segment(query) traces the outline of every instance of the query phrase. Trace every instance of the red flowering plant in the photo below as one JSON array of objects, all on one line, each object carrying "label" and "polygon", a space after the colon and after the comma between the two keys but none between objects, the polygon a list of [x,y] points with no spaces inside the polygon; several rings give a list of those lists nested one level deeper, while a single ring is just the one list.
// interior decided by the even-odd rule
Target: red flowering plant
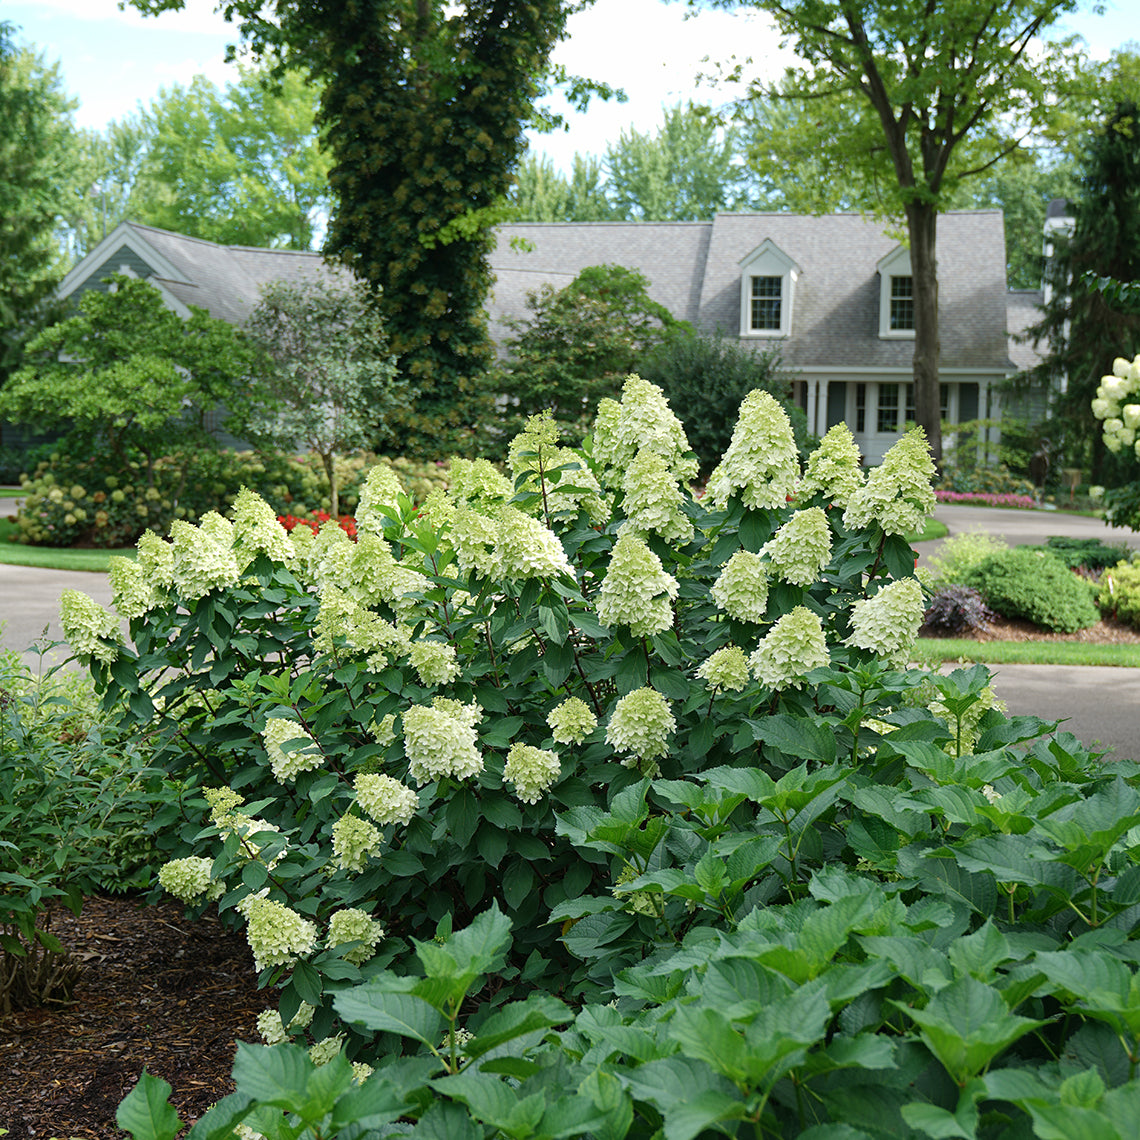
[{"label": "red flowering plant", "polygon": [[[297,526],[302,525],[309,527],[315,535],[325,523],[331,520],[331,515],[324,511],[317,511],[309,517],[299,517],[291,514],[277,515],[277,520],[290,534]],[[357,538],[356,521],[352,515],[342,515],[338,520],[339,525],[354,542]]]}]

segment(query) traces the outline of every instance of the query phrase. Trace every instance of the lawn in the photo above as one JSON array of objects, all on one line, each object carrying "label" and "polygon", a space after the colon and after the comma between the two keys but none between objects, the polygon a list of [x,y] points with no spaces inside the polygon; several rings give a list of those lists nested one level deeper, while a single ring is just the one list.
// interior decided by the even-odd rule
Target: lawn
[{"label": "lawn", "polygon": [[917,643],[913,656],[923,665],[953,662],[996,664],[1015,664],[1140,667],[1140,645],[1037,641],[1003,641],[979,642],[968,639],[943,639],[923,638]]},{"label": "lawn", "polygon": [[0,564],[18,565],[49,569],[95,572],[107,572],[110,558],[115,555],[134,557],[135,547],[104,550],[35,547],[13,542],[12,537],[19,531],[16,525],[0,515]]}]

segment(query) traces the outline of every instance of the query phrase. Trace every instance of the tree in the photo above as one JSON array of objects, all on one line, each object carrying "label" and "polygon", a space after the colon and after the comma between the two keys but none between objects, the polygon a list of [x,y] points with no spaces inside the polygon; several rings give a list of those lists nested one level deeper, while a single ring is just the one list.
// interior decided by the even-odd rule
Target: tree
[{"label": "tree", "polygon": [[154,460],[179,441],[209,442],[204,425],[206,413],[231,399],[237,378],[247,371],[250,355],[235,328],[195,307],[186,321],[166,307],[157,288],[142,280],[114,274],[109,292],[89,289],[79,298],[79,313],[43,330],[27,344],[28,364],[12,377],[0,395],[0,416],[39,428],[68,427],[77,443],[124,462],[135,450],[143,455],[150,474]]},{"label": "tree", "polygon": [[164,88],[143,115],[147,151],[133,205],[135,220],[224,244],[308,250],[314,248],[330,204],[328,177],[330,161],[322,149],[316,118],[319,93],[298,70],[283,71],[274,80],[267,71],[242,66],[239,80],[226,86],[224,93],[200,75],[187,87]]},{"label": "tree", "polygon": [[667,340],[692,329],[648,296],[648,281],[639,271],[616,265],[586,267],[570,284],[559,290],[547,285],[526,295],[531,317],[509,322],[515,334],[507,343],[507,360],[496,376],[497,389],[509,399],[508,413],[501,426],[502,436],[508,439],[534,414],[548,409],[572,445],[581,441],[602,397],[617,397],[626,377],[637,369],[641,360]]},{"label": "tree", "polygon": [[1054,414],[1082,444],[1092,444],[1094,482],[1103,479],[1104,454],[1099,427],[1090,408],[1102,376],[1111,372],[1114,357],[1132,358],[1140,348],[1140,297],[1100,289],[1096,277],[1110,277],[1121,283],[1140,282],[1140,109],[1135,102],[1119,104],[1103,127],[1090,141],[1085,155],[1078,194],[1073,205],[1074,226],[1071,235],[1057,235],[1049,268],[1050,298],[1040,322],[1029,331],[1037,341],[1048,344],[1048,353],[1024,381],[1041,385],[1054,394]]},{"label": "tree", "polygon": [[59,207],[56,188],[66,171],[72,136],[72,104],[63,93],[57,66],[47,66],[41,57],[16,45],[14,25],[0,22],[0,386],[20,363],[26,340],[46,317],[45,307],[61,277],[61,267],[53,235]]},{"label": "tree", "polygon": [[590,222],[611,220],[615,217],[613,208],[606,196],[601,161],[591,156],[574,155],[571,175],[568,179],[558,171],[550,159],[528,153],[521,164],[509,197],[514,220],[533,222]]},{"label": "tree", "polygon": [[398,382],[379,310],[367,286],[341,278],[335,281],[313,280],[301,285],[279,281],[266,286],[244,329],[259,354],[259,364],[247,376],[243,394],[234,404],[236,429],[252,441],[292,450],[307,449],[320,455],[329,483],[333,518],[340,513],[335,461],[338,454],[366,445],[403,401],[404,383]]},{"label": "tree", "polygon": [[[399,370],[417,387],[416,405],[394,423],[390,441],[413,455],[471,447],[473,428],[491,404],[481,382],[492,355],[483,306],[491,285],[489,228],[498,216],[525,145],[524,134],[553,45],[564,35],[566,17],[579,0],[463,0],[355,0],[230,0],[223,7],[228,18],[237,20],[254,54],[279,56],[285,64],[305,68],[323,87],[320,115],[331,160],[330,183],[335,199],[325,250],[377,289]],[[182,6],[182,0],[130,0],[149,13]]]},{"label": "tree", "polygon": [[1071,43],[1038,43],[1041,33],[1077,5],[1077,0],[1007,0],[981,5],[962,0],[704,0],[716,7],[752,7],[768,12],[806,66],[787,74],[779,92],[756,85],[757,92],[806,100],[825,109],[829,97],[850,92],[859,110],[822,121],[816,138],[821,155],[829,152],[884,194],[879,213],[905,219],[913,277],[915,324],[914,375],[917,423],[926,431],[936,463],[941,461],[937,247],[937,219],[961,179],[981,173],[1016,148],[1050,112],[1049,90],[1067,69]]},{"label": "tree", "polygon": [[752,179],[742,156],[737,130],[721,128],[714,117],[691,103],[682,103],[664,112],[664,123],[654,136],[631,129],[608,147],[605,157],[606,191],[617,217],[639,220],[701,220],[711,218],[717,211],[741,209],[753,203]]}]

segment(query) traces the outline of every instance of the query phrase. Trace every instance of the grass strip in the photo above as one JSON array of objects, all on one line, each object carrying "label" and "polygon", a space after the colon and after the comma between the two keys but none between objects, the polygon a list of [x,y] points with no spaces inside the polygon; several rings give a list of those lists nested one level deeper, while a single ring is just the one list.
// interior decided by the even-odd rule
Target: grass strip
[{"label": "grass strip", "polygon": [[1140,644],[1105,644],[1051,641],[1005,641],[979,642],[967,639],[946,639],[920,638],[911,656],[917,662],[924,665],[935,665],[945,662],[975,662],[987,664],[1011,664],[1140,667]]},{"label": "grass strip", "polygon": [[0,516],[0,564],[19,565],[37,568],[93,572],[107,572],[110,558],[115,555],[134,557],[136,553],[135,547],[103,550],[59,548],[32,546],[11,541],[12,536],[18,533],[18,527]]},{"label": "grass strip", "polygon": [[932,517],[926,517],[924,529],[920,532],[910,532],[904,536],[907,542],[913,545],[917,543],[939,539],[945,537],[949,531],[948,526]]}]

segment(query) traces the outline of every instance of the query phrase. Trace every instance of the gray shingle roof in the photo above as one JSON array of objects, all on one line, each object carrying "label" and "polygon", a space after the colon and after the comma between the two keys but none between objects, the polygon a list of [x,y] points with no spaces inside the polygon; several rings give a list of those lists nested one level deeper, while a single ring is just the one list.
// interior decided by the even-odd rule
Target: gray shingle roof
[{"label": "gray shingle roof", "polygon": [[1042,318],[1041,307],[1044,301],[1044,294],[1042,290],[1010,290],[1007,299],[1008,327],[1010,338],[1010,356],[1013,363],[1020,372],[1033,367],[1040,361],[1041,351],[1031,340],[1027,342],[1019,340],[1019,335]]}]

